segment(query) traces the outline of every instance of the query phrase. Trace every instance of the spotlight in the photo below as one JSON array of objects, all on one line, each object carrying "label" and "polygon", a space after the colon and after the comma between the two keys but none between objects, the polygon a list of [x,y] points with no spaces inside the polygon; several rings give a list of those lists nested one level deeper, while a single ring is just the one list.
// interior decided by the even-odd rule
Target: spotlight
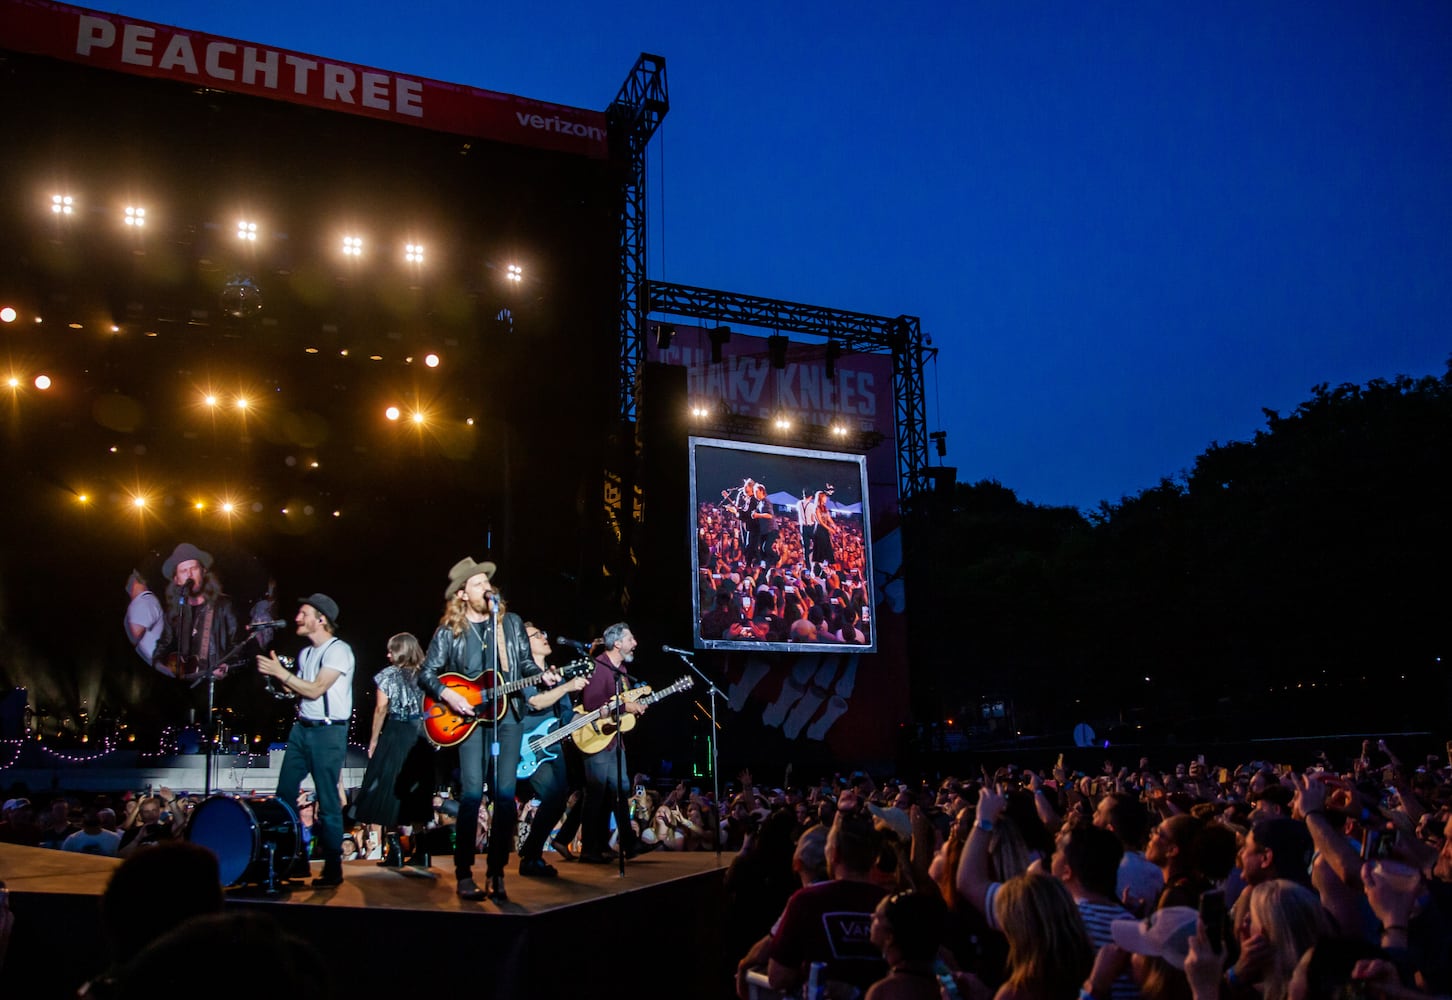
[{"label": "spotlight", "polygon": [[436,353],[429,353],[424,358],[424,363],[427,367],[434,368],[438,367],[441,359]]},{"label": "spotlight", "polygon": [[405,261],[410,263],[422,265],[424,261],[424,246],[410,243],[405,245]]},{"label": "spotlight", "polygon": [[51,387],[52,383],[51,377],[45,374],[40,374],[35,377],[34,382],[35,388],[42,391],[47,390]]},{"label": "spotlight", "polygon": [[144,509],[147,504],[146,497],[139,495],[135,495],[132,500],[132,505],[138,509]]},{"label": "spotlight", "polygon": [[357,256],[361,256],[362,252],[362,242],[361,238],[352,236],[344,236],[342,243],[342,251],[344,255]]},{"label": "spotlight", "polygon": [[385,411],[385,416],[388,421],[397,421],[400,417],[401,413],[397,406],[388,406]]},{"label": "spotlight", "polygon": [[779,430],[790,430],[792,426],[790,419],[786,415],[782,414],[774,418],[774,426]]},{"label": "spotlight", "polygon": [[124,209],[124,223],[129,226],[139,228],[144,226],[146,222],[146,211],[145,207],[129,206]]},{"label": "spotlight", "polygon": [[506,276],[507,280],[518,283],[522,281],[522,269],[519,265],[511,264],[506,267]]},{"label": "spotlight", "polygon": [[426,419],[425,414],[421,411],[415,411],[411,416],[412,422],[417,425],[422,425]]},{"label": "spotlight", "polygon": [[778,333],[768,337],[768,351],[771,367],[777,370],[784,370],[786,366],[786,355],[789,338]]},{"label": "spotlight", "polygon": [[946,431],[939,430],[932,432],[928,435],[934,444],[936,453],[938,457],[942,458],[946,456]]},{"label": "spotlight", "polygon": [[245,411],[249,405],[249,401],[246,397],[240,396],[235,400],[235,405],[238,410]]},{"label": "spotlight", "polygon": [[204,398],[204,403],[209,407],[214,407],[218,405],[218,398],[212,394],[207,394]]},{"label": "spotlight", "polygon": [[12,389],[18,389],[21,383],[18,377],[12,375],[7,378],[6,383],[7,386]]},{"label": "spotlight", "polygon": [[720,364],[723,356],[723,346],[731,339],[731,327],[722,325],[711,330],[709,336],[711,347],[711,364]]},{"label": "spotlight", "polygon": [[11,323],[15,321],[17,317],[17,311],[12,307],[7,306],[0,309],[0,322]]},{"label": "spotlight", "polygon": [[671,324],[661,324],[657,323],[655,333],[655,345],[657,350],[663,352],[667,350],[676,333],[676,328]]},{"label": "spotlight", "polygon": [[237,224],[237,235],[239,239],[250,242],[256,242],[258,228],[256,223],[243,220],[239,220]]},{"label": "spotlight", "polygon": [[56,194],[51,198],[51,209],[54,214],[69,215],[73,214],[74,208],[74,200],[72,196],[68,195]]}]

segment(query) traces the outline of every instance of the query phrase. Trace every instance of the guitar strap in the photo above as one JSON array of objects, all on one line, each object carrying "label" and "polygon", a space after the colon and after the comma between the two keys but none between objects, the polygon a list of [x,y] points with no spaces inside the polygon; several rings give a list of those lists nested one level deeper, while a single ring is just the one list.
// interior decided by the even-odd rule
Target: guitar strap
[{"label": "guitar strap", "polygon": [[210,666],[208,658],[211,642],[211,627],[215,605],[208,603],[200,626],[201,634],[201,641],[196,653],[198,667]]}]

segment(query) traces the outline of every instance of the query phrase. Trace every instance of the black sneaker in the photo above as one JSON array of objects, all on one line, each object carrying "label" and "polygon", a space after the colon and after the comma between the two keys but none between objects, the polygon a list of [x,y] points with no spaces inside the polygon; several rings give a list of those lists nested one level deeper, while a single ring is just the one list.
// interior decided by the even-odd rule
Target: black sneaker
[{"label": "black sneaker", "polygon": [[558,870],[540,858],[521,859],[519,866],[519,875],[527,877],[554,878],[558,876]]}]

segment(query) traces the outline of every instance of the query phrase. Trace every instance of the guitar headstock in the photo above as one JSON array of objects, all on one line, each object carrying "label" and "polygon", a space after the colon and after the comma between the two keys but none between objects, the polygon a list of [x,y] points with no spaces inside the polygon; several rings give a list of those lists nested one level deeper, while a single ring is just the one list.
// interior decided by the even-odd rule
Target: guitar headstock
[{"label": "guitar headstock", "polygon": [[577,677],[591,677],[596,669],[595,661],[588,657],[583,657],[573,661],[560,669],[562,679],[567,680]]}]

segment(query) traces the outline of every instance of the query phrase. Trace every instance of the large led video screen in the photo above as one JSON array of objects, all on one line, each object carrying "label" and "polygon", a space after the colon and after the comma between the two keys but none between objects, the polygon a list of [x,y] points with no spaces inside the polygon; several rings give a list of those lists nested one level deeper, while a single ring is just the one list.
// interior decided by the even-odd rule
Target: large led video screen
[{"label": "large led video screen", "polygon": [[847,645],[859,652],[876,651],[872,601],[872,566],[865,457],[857,455],[694,437],[689,440],[693,543],[692,550],[694,637],[697,648],[808,651],[840,650]]}]

